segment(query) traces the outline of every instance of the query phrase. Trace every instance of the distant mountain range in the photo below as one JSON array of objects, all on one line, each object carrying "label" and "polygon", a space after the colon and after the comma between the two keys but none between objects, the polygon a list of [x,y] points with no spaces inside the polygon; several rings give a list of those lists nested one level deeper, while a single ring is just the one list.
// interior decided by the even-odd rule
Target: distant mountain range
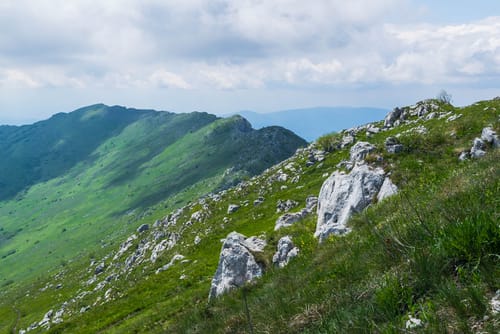
[{"label": "distant mountain range", "polygon": [[275,125],[284,127],[294,132],[308,141],[312,141],[325,134],[382,119],[387,114],[389,110],[377,108],[365,107],[318,107],[314,108],[310,108],[286,110],[268,113],[260,113],[249,111],[243,111],[236,113],[247,119],[256,129],[268,126]]}]

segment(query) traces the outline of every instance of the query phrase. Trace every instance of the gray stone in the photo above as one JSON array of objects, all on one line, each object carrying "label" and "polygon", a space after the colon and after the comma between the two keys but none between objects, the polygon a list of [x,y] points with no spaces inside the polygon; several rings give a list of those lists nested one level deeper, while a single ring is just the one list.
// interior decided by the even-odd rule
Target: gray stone
[{"label": "gray stone", "polygon": [[346,146],[352,145],[355,141],[355,137],[353,135],[349,134],[347,134],[347,135],[343,137],[341,143],[340,147],[343,148],[348,147]]},{"label": "gray stone", "polygon": [[285,267],[291,259],[297,256],[299,252],[298,248],[294,246],[290,236],[283,236],[278,242],[277,248],[277,252],[273,256],[273,264],[281,268]]},{"label": "gray stone", "polygon": [[365,165],[358,165],[348,174],[336,171],[332,174],[322,185],[318,199],[318,220],[315,235],[321,242],[332,234],[342,235],[351,231],[346,225],[348,220],[353,213],[360,212],[370,204],[379,191],[385,179],[384,172],[381,168],[372,169]]},{"label": "gray stone", "polygon": [[500,147],[500,142],[498,136],[494,130],[490,127],[486,127],[482,129],[481,139],[485,142],[489,143],[495,148],[496,148]]},{"label": "gray stone", "polygon": [[294,201],[289,199],[285,201],[283,200],[278,200],[276,207],[276,212],[278,213],[283,212],[287,212],[291,210],[292,208],[296,207],[299,203],[296,201]]},{"label": "gray stone", "polygon": [[275,231],[283,227],[288,227],[301,220],[309,213],[306,209],[304,209],[299,212],[293,213],[286,213],[278,218],[275,224]]},{"label": "gray stone", "polygon": [[155,273],[157,274],[163,271],[165,271],[167,270],[175,264],[175,262],[182,260],[185,258],[184,256],[180,254],[175,254],[177,255],[174,255],[169,263],[157,269]]},{"label": "gray stone", "polygon": [[50,325],[51,320],[54,314],[54,311],[51,309],[45,314],[43,318],[38,324],[39,327],[49,327]]},{"label": "gray stone", "polygon": [[306,198],[306,210],[310,212],[314,212],[312,211],[316,208],[318,200],[318,197],[314,196],[311,195]]},{"label": "gray stone", "polygon": [[394,124],[401,116],[403,110],[397,107],[387,114],[384,120],[384,127],[389,128],[393,126],[394,126]]},{"label": "gray stone", "polygon": [[212,280],[211,287],[209,294],[209,299],[212,299],[224,293],[233,288],[243,286],[244,284],[262,276],[263,270],[256,261],[253,253],[262,251],[265,245],[265,241],[254,237],[246,239],[243,235],[236,232],[231,232],[226,238],[221,250],[218,267]]},{"label": "gray stone", "polygon": [[350,159],[352,162],[361,161],[365,159],[367,155],[375,150],[375,146],[367,142],[358,142],[353,146],[351,147],[350,152]]},{"label": "gray stone", "polygon": [[96,276],[97,275],[101,273],[105,270],[105,264],[106,263],[103,262],[99,263],[96,267],[94,272]]},{"label": "gray stone", "polygon": [[465,161],[465,160],[469,159],[470,155],[468,151],[464,151],[462,152],[461,152],[458,159],[461,161]]},{"label": "gray stone", "polygon": [[473,145],[470,151],[470,154],[472,158],[479,158],[483,157],[486,153],[484,150],[485,149],[485,145],[483,141],[479,138],[475,138],[473,141]]},{"label": "gray stone", "polygon": [[147,224],[143,224],[139,226],[137,230],[137,233],[141,233],[146,231],[149,230],[149,225]]},{"label": "gray stone", "polygon": [[500,290],[497,290],[495,295],[492,298],[489,303],[491,308],[491,313],[495,315],[500,313]]},{"label": "gray stone", "polygon": [[138,237],[134,234],[132,234],[126,241],[121,244],[120,248],[113,258],[113,260],[116,260],[122,256],[133,244],[134,240],[138,239],[136,238]]},{"label": "gray stone", "polygon": [[377,199],[379,202],[388,197],[392,196],[396,194],[398,190],[397,186],[393,184],[389,177],[386,177],[377,195]]},{"label": "gray stone", "polygon": [[253,204],[254,206],[258,206],[263,203],[265,199],[262,197],[257,198],[256,200],[254,200]]},{"label": "gray stone", "polygon": [[227,213],[230,214],[231,214],[237,211],[240,207],[239,205],[234,204],[230,204],[228,207]]}]

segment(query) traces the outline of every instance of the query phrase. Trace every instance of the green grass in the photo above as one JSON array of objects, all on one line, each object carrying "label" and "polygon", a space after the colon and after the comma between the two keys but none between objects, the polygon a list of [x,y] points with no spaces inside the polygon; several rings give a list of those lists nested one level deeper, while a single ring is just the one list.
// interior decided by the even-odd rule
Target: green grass
[{"label": "green grass", "polygon": [[[263,235],[269,243],[260,259],[267,264],[266,274],[256,282],[247,286],[246,291],[254,332],[259,333],[390,333],[403,332],[409,315],[422,319],[425,325],[414,330],[420,332],[472,332],[473,326],[480,326],[484,332],[498,332],[500,320],[489,312],[488,300],[500,286],[499,170],[497,164],[500,153],[489,148],[486,158],[475,161],[458,162],[460,150],[470,148],[472,139],[480,134],[484,126],[491,125],[499,132],[499,101],[483,101],[464,109],[442,104],[442,110],[463,114],[461,118],[450,123],[437,119],[402,126],[370,137],[360,134],[358,140],[367,140],[377,145],[377,151],[368,159],[391,173],[391,178],[400,188],[399,194],[373,206],[350,220],[353,232],[343,237],[331,237],[320,246],[313,236],[317,217],[313,214],[292,227],[274,231],[274,223],[280,214],[275,212],[278,199],[292,199],[300,202],[297,210],[304,206],[307,195],[317,195],[325,177],[336,169],[336,164],[348,156],[348,149],[331,151],[323,163],[305,167],[307,157],[304,153],[288,161],[301,170],[299,182],[267,182],[279,169],[286,171],[284,163],[226,192],[220,202],[204,199],[210,213],[203,222],[193,224],[182,231],[182,239],[173,249],[162,254],[155,265],[144,264],[114,284],[115,301],[95,305],[86,313],[75,315],[49,330],[55,333],[85,333],[94,332],[117,333],[240,333],[249,332],[241,290],[233,291],[209,304],[207,299],[211,280],[217,266],[222,239],[232,230],[248,235]],[[47,280],[33,281],[27,297],[26,290],[12,290],[5,300],[16,300],[15,307],[22,312],[18,328],[25,328],[34,321],[39,321],[49,308],[55,308],[84,288],[79,283],[88,279],[87,266],[90,258],[82,257],[64,266],[64,288],[41,291]],[[169,206],[143,219],[151,223],[162,213],[170,210],[177,201],[191,200],[172,231],[181,232],[181,225],[203,206],[196,198],[198,184],[162,203]],[[291,236],[301,253],[286,268],[278,270],[269,264],[279,238],[285,234]],[[427,136],[409,132],[399,137],[406,150],[400,154],[387,154],[383,148],[384,138],[410,129],[420,123],[428,129]],[[175,253],[183,254],[190,262],[178,264],[156,276],[155,269],[168,262]],[[166,150],[147,163],[149,168],[179,156],[185,147],[177,151]],[[13,328],[15,309],[4,305],[0,310],[1,319],[6,319],[5,332]],[[93,304],[105,289],[81,299],[73,309]],[[213,138],[214,146],[205,146],[214,153],[224,141],[217,141],[219,132],[207,132],[202,138]],[[229,203],[240,204],[250,202],[231,215],[226,214]],[[261,205],[253,206],[253,201],[262,195],[265,199]],[[187,135],[185,149],[196,139]],[[197,234],[203,240],[196,246],[193,241]],[[222,181],[220,175],[213,178],[214,184]],[[95,253],[97,259],[110,249]],[[147,187],[149,182],[145,177],[142,186]],[[224,216],[231,220],[223,225]],[[94,175],[101,178],[97,168]],[[330,139],[338,140],[338,133]]]},{"label": "green grass", "polygon": [[[0,202],[0,283],[5,290],[25,294],[26,286],[37,279],[41,280],[67,267],[84,266],[90,254],[99,257],[117,246],[124,236],[134,230],[142,223],[150,223],[195,198],[233,182],[241,177],[254,174],[292,154],[304,141],[288,131],[280,128],[253,130],[245,120],[239,117],[220,119],[205,113],[178,114],[151,112],[143,113],[137,120],[119,131],[115,131],[89,154],[80,156],[81,161],[59,176],[46,181],[34,184],[13,199]],[[78,118],[83,114],[83,122],[89,122],[96,117],[104,117],[110,108],[100,108],[75,112],[68,115],[53,116],[57,119]],[[41,125],[51,128],[51,119]],[[233,168],[233,172],[224,174],[228,168]],[[46,304],[41,302],[40,312]],[[269,160],[260,158],[272,156]],[[62,124],[56,123],[56,128]]]}]

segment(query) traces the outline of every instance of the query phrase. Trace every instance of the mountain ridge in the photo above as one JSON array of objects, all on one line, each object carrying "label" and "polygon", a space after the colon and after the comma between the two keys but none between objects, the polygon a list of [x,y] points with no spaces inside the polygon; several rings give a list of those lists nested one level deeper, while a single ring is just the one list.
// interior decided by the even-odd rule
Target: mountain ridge
[{"label": "mountain ridge", "polygon": [[[498,282],[500,264],[494,254],[500,245],[498,201],[499,187],[498,160],[499,101],[494,99],[459,109],[437,100],[422,101],[412,106],[396,108],[382,120],[321,137],[289,158],[230,188],[191,198],[190,202],[166,215],[131,223],[138,229],[122,239],[121,243],[99,254],[54,271],[49,279],[35,283],[27,291],[20,291],[14,307],[0,306],[0,318],[12,317],[5,330],[31,327],[39,331],[79,333],[95,332],[204,333],[252,331],[302,333],[359,331],[364,332],[465,332],[477,329],[493,333],[500,329]],[[358,197],[356,201],[344,200],[352,207],[342,235],[331,234],[315,238],[318,224],[337,224],[334,211],[325,204],[330,196],[322,196],[323,188],[335,198]],[[230,254],[242,254],[241,259],[252,271],[259,279],[246,283],[229,276],[215,281],[222,264],[237,275],[238,257]],[[356,184],[359,172],[374,173],[392,181],[387,187],[377,178],[378,190],[373,192],[369,177],[359,178],[368,191],[343,186]],[[207,302],[214,281],[235,282],[230,289],[214,289],[225,293]],[[16,309],[21,311],[20,320],[15,320]],[[294,256],[288,256],[295,247]]]}]

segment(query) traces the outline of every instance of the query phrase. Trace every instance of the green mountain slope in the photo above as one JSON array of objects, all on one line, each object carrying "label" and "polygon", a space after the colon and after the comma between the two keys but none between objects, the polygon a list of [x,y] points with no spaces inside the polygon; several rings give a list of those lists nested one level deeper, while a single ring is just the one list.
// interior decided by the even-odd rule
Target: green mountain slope
[{"label": "green mountain slope", "polygon": [[[445,332],[456,333],[477,332],[496,333],[500,328],[500,314],[494,312],[492,303],[500,282],[500,212],[499,151],[490,144],[483,144],[484,157],[460,161],[461,153],[470,150],[473,141],[487,126],[500,133],[500,101],[496,99],[460,108],[436,101],[426,101],[402,110],[415,112],[394,127],[383,128],[384,122],[378,122],[346,132],[325,136],[309,147],[298,151],[292,157],[229,189],[198,198],[165,216],[149,217],[132,223],[136,227],[147,220],[152,226],[147,232],[136,232],[94,257],[83,257],[52,272],[50,278],[32,282],[30,286],[11,290],[1,295],[4,302],[0,307],[1,331],[8,332],[35,325],[36,331],[58,333],[245,333],[300,333]],[[364,159],[369,166],[382,168],[399,189],[398,194],[380,201],[375,198],[367,209],[352,216],[349,222],[352,232],[343,236],[332,235],[320,244],[314,236],[318,216],[315,212],[307,213],[291,226],[275,230],[276,221],[284,214],[283,202],[289,200],[291,213],[301,212],[309,196],[318,196],[323,183],[333,172],[346,169],[346,160],[354,143],[348,140],[352,135],[356,142],[369,142],[375,147]],[[218,265],[222,239],[233,231],[264,239],[267,243],[263,251],[251,254],[265,273],[260,279],[208,302],[208,293]],[[283,268],[274,267],[272,261],[279,239],[289,235],[300,252]],[[386,147],[387,137],[395,137],[403,148],[392,154]],[[223,121],[241,124],[238,119]],[[166,247],[160,251],[156,247],[161,244]],[[217,135],[212,131],[206,138]]]},{"label": "green mountain slope", "polygon": [[[4,141],[7,157],[18,157],[4,162],[7,171],[25,175],[22,183],[25,187],[12,199],[0,202],[0,285],[24,284],[33,278],[44,274],[45,270],[74,261],[76,256],[102,252],[101,248],[111,246],[118,237],[136,228],[137,222],[163,215],[167,209],[178,207],[193,198],[228,185],[240,179],[254,174],[291,155],[304,141],[289,131],[281,128],[269,128],[256,131],[241,117],[223,119],[204,113],[177,114],[151,111],[141,111],[97,105],[79,110],[69,114],[56,116],[47,121],[19,128],[14,133],[10,127],[5,131],[10,133]],[[21,188],[16,177],[4,180],[10,190]],[[32,159],[42,161],[40,165],[25,164]],[[8,161],[20,164],[14,172]],[[22,134],[26,138],[19,143]]]}]

